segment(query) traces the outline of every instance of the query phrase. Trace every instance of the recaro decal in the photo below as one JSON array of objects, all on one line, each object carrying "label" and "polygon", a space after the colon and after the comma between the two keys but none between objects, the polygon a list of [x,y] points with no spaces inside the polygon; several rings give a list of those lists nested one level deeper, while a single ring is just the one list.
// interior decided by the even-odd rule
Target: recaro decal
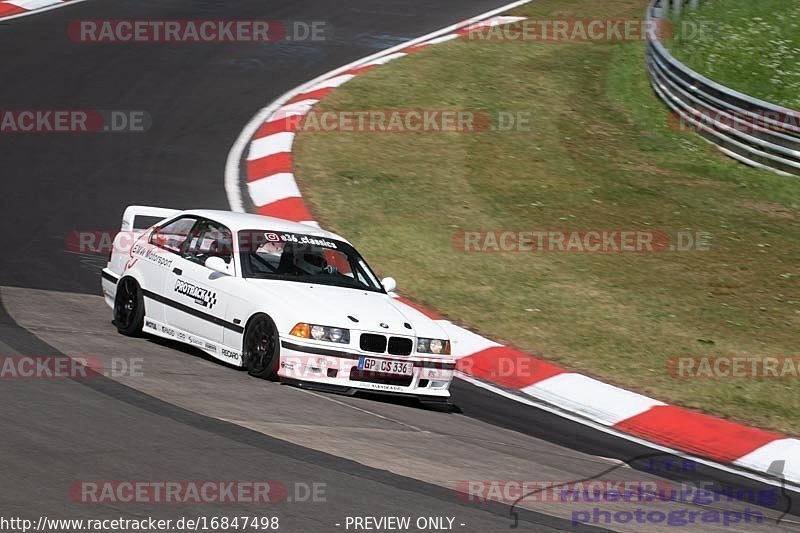
[{"label": "recaro decal", "polygon": [[239,353],[223,348],[221,350],[221,355],[224,357],[232,359],[236,361],[240,361],[240,357]]}]

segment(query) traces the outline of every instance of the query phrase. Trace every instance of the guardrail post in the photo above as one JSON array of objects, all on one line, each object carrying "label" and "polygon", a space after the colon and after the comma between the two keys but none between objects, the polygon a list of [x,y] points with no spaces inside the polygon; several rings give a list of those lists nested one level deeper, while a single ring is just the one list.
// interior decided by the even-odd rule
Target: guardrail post
[{"label": "guardrail post", "polygon": [[697,8],[699,4],[699,0],[689,0],[689,7],[693,10],[697,9]]},{"label": "guardrail post", "polygon": [[676,16],[680,15],[682,8],[683,0],[673,0],[673,9],[674,13]]}]

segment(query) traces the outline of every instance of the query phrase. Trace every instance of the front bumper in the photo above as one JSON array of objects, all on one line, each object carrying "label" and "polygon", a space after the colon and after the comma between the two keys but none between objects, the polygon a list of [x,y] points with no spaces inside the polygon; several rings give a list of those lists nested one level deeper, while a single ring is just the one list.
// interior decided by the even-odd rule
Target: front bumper
[{"label": "front bumper", "polygon": [[[383,393],[414,396],[423,399],[446,399],[450,397],[449,389],[455,369],[455,363],[452,358],[444,357],[395,356],[384,354],[376,354],[351,350],[336,350],[299,342],[294,338],[281,340],[280,364],[278,375],[281,380],[292,383],[308,383],[318,385],[324,389],[345,393],[353,393],[360,390]],[[366,357],[413,363],[412,375],[407,376],[373,373],[358,370],[359,357]]]}]

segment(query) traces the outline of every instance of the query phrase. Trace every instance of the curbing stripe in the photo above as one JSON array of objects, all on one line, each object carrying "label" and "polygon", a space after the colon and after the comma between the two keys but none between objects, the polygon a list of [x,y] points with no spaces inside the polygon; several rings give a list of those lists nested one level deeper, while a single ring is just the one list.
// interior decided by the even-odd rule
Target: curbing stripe
[{"label": "curbing stripe", "polygon": [[665,405],[664,403],[627,390],[610,385],[580,374],[572,373],[564,373],[542,381],[521,390],[524,393],[583,416],[605,425],[612,426],[622,421],[641,414],[656,406]]},{"label": "curbing stripe", "polygon": [[778,439],[769,443],[734,461],[735,464],[748,469],[764,472],[769,472],[773,461],[779,458],[785,462],[784,476],[788,479],[800,479],[800,440],[796,439]]},{"label": "curbing stripe", "polygon": [[627,433],[655,442],[709,458],[722,463],[731,463],[752,453],[771,442],[784,438],[781,435],[745,426],[707,415],[668,405],[654,407],[643,413],[615,424],[615,428]]},{"label": "curbing stripe", "polygon": [[314,220],[308,211],[301,197],[290,197],[272,203],[257,207],[257,212],[262,215],[280,218],[296,222],[301,222],[306,223]]},{"label": "curbing stripe", "polygon": [[251,182],[276,174],[292,172],[291,155],[289,152],[281,152],[265,157],[247,162],[247,167],[248,181]]},{"label": "curbing stripe", "polygon": [[19,14],[28,11],[14,4],[7,2],[0,2],[0,18],[4,17]]},{"label": "curbing stripe", "polygon": [[86,0],[0,0],[0,20],[13,19],[33,14],[37,12],[42,12],[63,7],[70,4],[76,4]]},{"label": "curbing stripe", "polygon": [[313,90],[299,95],[289,100],[288,104],[295,103],[304,100],[314,100],[315,103],[321,99],[333,90],[333,87],[327,87]]},{"label": "curbing stripe", "polygon": [[248,188],[250,196],[254,204],[258,207],[274,203],[285,198],[300,197],[301,195],[294,178],[294,175],[290,173],[280,173],[248,183]]},{"label": "curbing stripe", "polygon": [[26,11],[34,11],[57,4],[63,3],[62,0],[5,0],[10,4],[16,5]]},{"label": "curbing stripe", "polygon": [[498,346],[482,350],[457,360],[457,370],[508,388],[521,389],[567,371],[549,362],[532,357],[513,348],[505,346]]},{"label": "curbing stripe", "polygon": [[450,336],[452,345],[451,350],[454,357],[459,359],[490,348],[502,346],[500,344],[446,321],[442,320],[437,322],[446,332]]},{"label": "curbing stripe", "polygon": [[295,134],[292,132],[279,132],[256,140],[251,144],[248,156],[249,161],[260,159],[270,155],[287,152],[291,152],[293,142]]}]

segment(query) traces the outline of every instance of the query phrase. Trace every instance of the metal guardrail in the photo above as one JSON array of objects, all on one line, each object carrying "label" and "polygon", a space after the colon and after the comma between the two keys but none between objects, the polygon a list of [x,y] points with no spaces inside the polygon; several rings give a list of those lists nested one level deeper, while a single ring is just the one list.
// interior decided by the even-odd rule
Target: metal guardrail
[{"label": "metal guardrail", "polygon": [[[748,165],[764,168],[788,175],[800,175],[800,113],[754,98],[721,85],[693,71],[674,58],[659,40],[650,40],[647,45],[646,62],[653,88],[661,100],[678,116],[682,123],[693,129],[728,155]],[[664,17],[671,6],[673,10],[680,11],[684,0],[653,0],[647,10],[647,18],[652,25]]]}]

